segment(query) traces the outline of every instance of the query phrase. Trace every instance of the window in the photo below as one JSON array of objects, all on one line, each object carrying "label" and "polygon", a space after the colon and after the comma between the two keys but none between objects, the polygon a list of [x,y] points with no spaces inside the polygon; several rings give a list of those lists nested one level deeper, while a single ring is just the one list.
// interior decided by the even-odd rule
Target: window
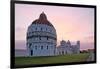
[{"label": "window", "polygon": [[48,36],[47,39],[48,41]]},{"label": "window", "polygon": [[43,48],[43,46],[41,46],[41,51]]},{"label": "window", "polygon": [[48,50],[48,45],[47,48]]},{"label": "window", "polygon": [[41,30],[42,32],[42,27]]},{"label": "window", "polygon": [[64,51],[62,51],[62,55],[64,55]]},{"label": "window", "polygon": [[31,57],[33,54],[33,50],[31,50]]},{"label": "window", "polygon": [[46,30],[47,32],[47,27]]},{"label": "window", "polygon": [[35,50],[37,50],[37,46],[35,46]]}]

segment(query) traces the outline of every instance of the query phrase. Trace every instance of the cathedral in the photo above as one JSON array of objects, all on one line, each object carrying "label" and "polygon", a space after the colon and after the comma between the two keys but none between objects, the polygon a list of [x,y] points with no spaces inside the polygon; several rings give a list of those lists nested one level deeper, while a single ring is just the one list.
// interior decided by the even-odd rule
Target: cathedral
[{"label": "cathedral", "polygon": [[68,40],[67,42],[63,40],[60,42],[60,44],[57,48],[56,54],[59,55],[72,54],[76,54],[80,53],[80,41],[77,41],[75,45],[72,45],[70,41]]},{"label": "cathedral", "polygon": [[42,12],[39,17],[39,18],[33,21],[30,26],[28,26],[26,39],[27,41],[27,48],[28,56],[50,56],[61,55],[68,54],[72,54],[77,53],[75,54],[79,53],[80,49],[80,43],[81,42],[77,41],[77,44],[73,46],[74,45],[71,45],[70,41],[67,42],[63,40],[61,41],[60,46],[57,47],[57,37],[56,30],[49,20],[47,18],[46,14],[43,12]]}]

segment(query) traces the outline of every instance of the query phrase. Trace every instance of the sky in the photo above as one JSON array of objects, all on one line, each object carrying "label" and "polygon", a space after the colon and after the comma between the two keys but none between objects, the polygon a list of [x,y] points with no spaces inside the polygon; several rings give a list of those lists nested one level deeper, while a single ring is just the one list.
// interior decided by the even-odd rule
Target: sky
[{"label": "sky", "polygon": [[57,35],[57,45],[59,45],[61,40],[65,40],[66,41],[70,40],[73,43],[71,44],[75,44],[77,40],[79,40],[81,44],[81,49],[93,49],[94,47],[94,8],[90,8],[76,7],[67,7],[55,6],[41,5],[37,5],[21,4],[15,4],[15,48],[18,49],[26,49],[26,35],[28,27],[34,20],[38,19],[40,14],[43,12],[46,14],[47,18],[52,24],[55,27]]}]

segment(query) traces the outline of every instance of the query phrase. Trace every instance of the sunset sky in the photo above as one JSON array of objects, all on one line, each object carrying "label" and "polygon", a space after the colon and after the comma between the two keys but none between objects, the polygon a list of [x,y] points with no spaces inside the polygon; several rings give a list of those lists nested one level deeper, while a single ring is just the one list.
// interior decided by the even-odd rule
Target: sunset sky
[{"label": "sunset sky", "polygon": [[65,7],[55,6],[41,5],[37,5],[21,4],[15,4],[15,48],[18,49],[26,49],[26,34],[28,26],[36,19],[38,19],[40,14],[44,11],[44,12],[47,16],[47,19],[52,23],[56,30],[57,34],[57,43],[59,46],[59,42],[62,40],[67,40],[65,41],[69,40],[75,44],[77,40],[80,40],[81,44],[81,49],[95,48],[94,47],[94,8],[85,8],[79,7],[81,8],[77,7]]}]

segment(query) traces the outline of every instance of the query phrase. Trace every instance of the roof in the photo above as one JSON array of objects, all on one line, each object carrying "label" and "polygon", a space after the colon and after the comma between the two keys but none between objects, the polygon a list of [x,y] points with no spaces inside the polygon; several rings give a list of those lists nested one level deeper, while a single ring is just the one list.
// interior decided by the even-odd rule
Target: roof
[{"label": "roof", "polygon": [[37,19],[31,23],[34,24],[43,24],[48,25],[53,27],[53,26],[47,19],[47,17],[45,13],[43,12],[42,12],[39,17],[39,19]]}]

